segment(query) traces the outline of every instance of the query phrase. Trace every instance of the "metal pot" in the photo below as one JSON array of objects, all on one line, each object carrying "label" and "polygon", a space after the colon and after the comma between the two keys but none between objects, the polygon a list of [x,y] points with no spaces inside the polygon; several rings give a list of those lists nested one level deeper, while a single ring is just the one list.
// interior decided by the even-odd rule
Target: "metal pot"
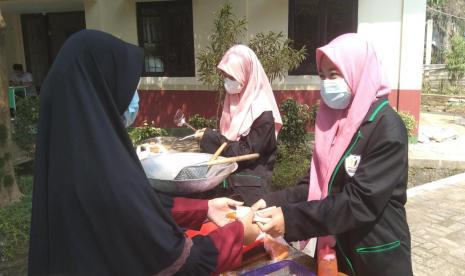
[{"label": "metal pot", "polygon": [[[186,152],[169,152],[161,154],[150,156],[141,160],[142,165],[152,187],[158,191],[174,195],[183,195],[197,193],[207,191],[213,188],[223,181],[228,176],[238,168],[237,162],[211,166],[206,178],[182,180],[174,180],[181,169],[187,166],[198,164],[210,160],[213,154]],[[222,157],[217,158],[221,159]]]}]

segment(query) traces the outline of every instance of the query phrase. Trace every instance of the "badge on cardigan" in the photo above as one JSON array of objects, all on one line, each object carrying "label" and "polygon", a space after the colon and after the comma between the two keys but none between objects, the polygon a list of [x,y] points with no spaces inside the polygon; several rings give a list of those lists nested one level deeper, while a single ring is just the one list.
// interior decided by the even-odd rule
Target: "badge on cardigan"
[{"label": "badge on cardigan", "polygon": [[345,169],[347,174],[351,177],[353,177],[359,165],[361,157],[360,155],[349,155],[345,160]]}]

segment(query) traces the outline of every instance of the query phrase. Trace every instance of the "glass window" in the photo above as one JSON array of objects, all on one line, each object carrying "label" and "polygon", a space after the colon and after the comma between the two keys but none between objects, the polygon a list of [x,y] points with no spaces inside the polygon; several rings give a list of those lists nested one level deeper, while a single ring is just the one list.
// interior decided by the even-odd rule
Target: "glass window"
[{"label": "glass window", "polygon": [[195,76],[195,66],[193,36],[192,11],[192,1],[178,0],[166,1],[144,3],[137,3],[137,13],[139,45],[145,49],[144,76],[169,76],[176,77]]},{"label": "glass window", "polygon": [[357,18],[358,0],[289,0],[289,38],[294,41],[294,47],[298,49],[305,45],[307,50],[307,57],[298,68],[288,73],[291,75],[300,75],[317,74],[315,55],[316,48],[326,44],[336,37],[344,33],[353,32],[357,32]]}]

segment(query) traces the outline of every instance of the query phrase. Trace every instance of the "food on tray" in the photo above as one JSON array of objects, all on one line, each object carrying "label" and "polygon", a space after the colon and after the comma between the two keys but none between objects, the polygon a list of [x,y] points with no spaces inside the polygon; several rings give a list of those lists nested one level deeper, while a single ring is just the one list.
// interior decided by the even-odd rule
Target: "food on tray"
[{"label": "food on tray", "polygon": [[266,276],[279,276],[286,275],[290,276],[297,275],[292,273],[291,274],[291,270],[289,266],[284,266],[284,267],[276,271],[266,274]]},{"label": "food on tray", "polygon": [[289,249],[288,245],[285,244],[285,241],[281,239],[282,240],[275,239],[269,235],[266,235],[264,239],[264,247],[267,252],[273,261],[279,261],[284,259],[288,257],[289,253]]},{"label": "food on tray", "polygon": [[153,144],[153,146],[151,142],[149,149],[150,147],[150,152],[155,153],[159,153],[163,151],[163,146],[161,145]]},{"label": "food on tray", "polygon": [[138,156],[141,160],[146,158],[152,155],[154,155],[167,152],[168,150],[161,144],[153,142],[149,142],[151,143],[145,143],[140,145],[136,148],[136,152]]}]

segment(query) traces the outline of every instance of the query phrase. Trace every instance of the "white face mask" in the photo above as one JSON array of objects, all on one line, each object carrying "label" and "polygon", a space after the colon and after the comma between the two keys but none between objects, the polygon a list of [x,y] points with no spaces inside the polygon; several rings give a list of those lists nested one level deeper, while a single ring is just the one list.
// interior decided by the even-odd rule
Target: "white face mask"
[{"label": "white face mask", "polygon": [[242,86],[238,81],[229,79],[230,78],[225,78],[224,81],[224,87],[227,93],[230,94],[237,94],[241,92]]},{"label": "white face mask", "polygon": [[126,128],[127,128],[133,124],[137,116],[138,111],[139,107],[139,98],[137,90],[136,91],[127,109],[124,113],[122,117],[123,118],[123,122]]},{"label": "white face mask", "polygon": [[350,90],[347,84],[343,78],[336,78],[338,79],[326,80],[321,80],[321,85],[320,94],[322,99],[326,105],[333,109],[345,109],[349,104],[351,100],[351,95]]}]

